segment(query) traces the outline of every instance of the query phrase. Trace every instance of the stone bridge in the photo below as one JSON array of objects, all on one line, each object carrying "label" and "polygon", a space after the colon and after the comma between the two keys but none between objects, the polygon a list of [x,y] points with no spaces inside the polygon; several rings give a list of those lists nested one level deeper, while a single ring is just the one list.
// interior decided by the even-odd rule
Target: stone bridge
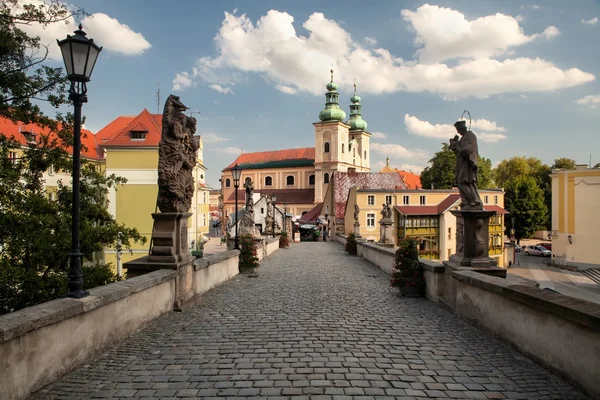
[{"label": "stone bridge", "polygon": [[584,394],[500,341],[493,338],[425,298],[402,298],[389,285],[389,276],[362,258],[346,255],[340,243],[296,243],[288,250],[281,250],[262,261],[259,276],[255,278],[241,275],[207,293],[199,304],[183,312],[170,313],[77,370],[32,395],[29,399],[79,399],[102,398],[149,399],[210,398],[266,398],[361,399],[469,398],[474,399],[587,399]]}]

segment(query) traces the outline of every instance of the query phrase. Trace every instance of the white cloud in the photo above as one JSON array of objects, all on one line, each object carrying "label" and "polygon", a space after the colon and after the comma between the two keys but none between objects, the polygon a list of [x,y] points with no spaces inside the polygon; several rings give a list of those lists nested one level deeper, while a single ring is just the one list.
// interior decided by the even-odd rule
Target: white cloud
[{"label": "white cloud", "polygon": [[581,22],[583,24],[594,25],[599,22],[597,21],[599,20],[598,17],[594,17],[588,20],[582,19]]},{"label": "white cloud", "polygon": [[204,143],[215,143],[232,140],[215,133],[211,132],[207,132],[203,133],[199,133],[202,137]]},{"label": "white cloud", "polygon": [[297,93],[297,89],[287,86],[279,84],[275,88],[283,93],[288,94],[293,94]]},{"label": "white cloud", "polygon": [[369,44],[370,45],[375,45],[377,44],[377,40],[375,38],[371,37],[365,37],[364,39],[365,43]]},{"label": "white cloud", "polygon": [[209,85],[210,88],[220,93],[225,94],[236,94],[230,88],[217,84],[213,84]]},{"label": "white cloud", "polygon": [[[103,47],[103,51],[115,52],[126,55],[140,55],[152,46],[144,37],[141,33],[134,32],[129,26],[103,13],[95,13],[84,18],[81,22],[83,29],[87,34],[87,38],[92,38],[96,44]],[[72,34],[78,28],[73,17],[69,17],[64,22],[51,24],[44,26],[38,23],[33,23],[26,25],[20,25],[19,28],[31,35],[40,37],[40,44],[47,46],[49,51],[48,58],[52,60],[62,61],[62,55],[56,43],[57,39],[61,40]],[[37,6],[45,4],[43,0],[19,0],[19,5],[30,4]]]},{"label": "white cloud", "polygon": [[238,155],[242,154],[242,150],[241,148],[231,147],[226,147],[222,148],[218,147],[220,148],[215,148],[214,150],[221,153],[233,155]]},{"label": "white cloud", "polygon": [[[217,50],[216,57],[199,57],[189,75],[194,82],[231,88],[243,81],[248,73],[260,74],[278,90],[290,93],[294,91],[322,95],[329,78],[329,71],[334,64],[335,78],[341,89],[351,91],[355,78],[364,93],[423,92],[434,92],[447,99],[458,99],[468,97],[484,97],[506,93],[521,93],[531,91],[549,91],[578,85],[595,80],[595,76],[575,68],[563,69],[556,67],[552,62],[537,58],[505,58],[500,61],[489,57],[507,55],[517,47],[534,40],[556,36],[560,32],[554,27],[547,27],[543,32],[526,36],[514,17],[497,14],[468,21],[459,11],[426,5],[414,11],[403,11],[404,17],[412,22],[416,36],[418,60],[403,60],[384,48],[367,49],[357,42],[335,21],[327,19],[322,13],[313,13],[302,25],[309,36],[298,35],[293,24],[294,19],[289,13],[271,10],[254,24],[245,14],[237,15],[226,12],[224,21],[214,39]],[[432,17],[427,22],[423,22],[426,16]]]},{"label": "white cloud", "polygon": [[[407,171],[415,174],[420,175],[423,170],[426,167],[422,165],[409,164],[401,163],[403,164],[395,165],[390,165],[391,168],[395,168],[399,170]],[[377,163],[376,161],[374,168],[371,169],[374,171],[380,171],[384,166],[385,168],[386,164],[384,161],[378,161]]]},{"label": "white cloud", "polygon": [[193,86],[194,84],[193,80],[191,78],[187,72],[182,72],[184,73],[180,73],[176,74],[176,76],[173,80],[173,85],[172,89],[175,91],[180,91]]},{"label": "white cloud", "polygon": [[575,101],[579,105],[586,106],[590,108],[595,108],[593,109],[600,107],[600,95],[589,95]]},{"label": "white cloud", "polygon": [[527,99],[529,97],[527,95],[521,94],[518,96],[523,99]]},{"label": "white cloud", "polygon": [[372,138],[383,139],[387,138],[387,135],[382,132],[372,132]]},{"label": "white cloud", "polygon": [[[415,135],[439,139],[448,139],[456,135],[456,130],[453,124],[432,124],[427,121],[423,121],[414,116],[410,116],[409,114],[405,114],[404,122],[408,132]],[[484,142],[497,142],[507,138],[504,134],[497,132],[506,132],[506,128],[498,126],[495,122],[484,119],[477,119],[472,121],[471,127],[473,131],[487,131],[476,133],[479,139]]]},{"label": "white cloud", "polygon": [[[415,44],[419,49],[416,54],[421,62],[428,63],[434,63],[457,58],[465,58],[470,59],[487,58],[504,54],[511,48],[517,47],[525,44],[540,37],[540,33],[527,36],[519,25],[519,21],[514,17],[498,13],[468,21],[462,13],[453,9],[425,4],[415,11],[403,10],[402,15],[405,21],[410,22],[416,34]],[[542,35],[548,39],[558,31],[555,27],[547,27]]]},{"label": "white cloud", "polygon": [[371,150],[377,153],[388,156],[392,158],[403,158],[424,159],[428,159],[429,157],[428,153],[422,150],[416,149],[411,150],[404,147],[398,144],[389,144],[371,143]]},{"label": "white cloud", "polygon": [[560,33],[559,29],[554,26],[548,26],[544,31],[542,35],[547,39],[550,39],[556,37],[560,35]]}]

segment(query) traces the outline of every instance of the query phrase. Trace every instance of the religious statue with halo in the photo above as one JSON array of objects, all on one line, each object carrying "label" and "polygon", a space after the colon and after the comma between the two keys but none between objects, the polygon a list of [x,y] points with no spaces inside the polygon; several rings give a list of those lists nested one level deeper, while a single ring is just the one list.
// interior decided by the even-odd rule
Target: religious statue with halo
[{"label": "religious statue with halo", "polygon": [[482,210],[483,206],[477,187],[478,161],[478,148],[477,139],[474,133],[466,128],[466,120],[459,120],[454,125],[460,137],[456,135],[451,139],[449,148],[456,154],[455,179],[461,198],[461,209]]}]

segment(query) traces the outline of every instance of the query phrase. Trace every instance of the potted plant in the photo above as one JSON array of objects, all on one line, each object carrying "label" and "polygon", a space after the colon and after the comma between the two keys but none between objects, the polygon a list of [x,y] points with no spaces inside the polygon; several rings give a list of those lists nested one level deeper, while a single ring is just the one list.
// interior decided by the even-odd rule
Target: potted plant
[{"label": "potted plant", "polygon": [[391,281],[391,286],[399,288],[400,292],[403,296],[422,296],[425,288],[425,282],[423,274],[423,269],[418,259],[419,253],[416,240],[409,238],[399,242],[399,247],[395,253],[394,268]]},{"label": "potted plant", "polygon": [[239,267],[239,273],[253,273],[259,266],[259,261],[257,255],[257,247],[252,236],[248,234],[240,236],[240,244]]},{"label": "potted plant", "polygon": [[357,242],[354,233],[350,233],[346,239],[345,250],[349,255],[357,255]]},{"label": "potted plant", "polygon": [[289,248],[290,242],[288,235],[286,231],[282,231],[279,240],[279,248]]}]

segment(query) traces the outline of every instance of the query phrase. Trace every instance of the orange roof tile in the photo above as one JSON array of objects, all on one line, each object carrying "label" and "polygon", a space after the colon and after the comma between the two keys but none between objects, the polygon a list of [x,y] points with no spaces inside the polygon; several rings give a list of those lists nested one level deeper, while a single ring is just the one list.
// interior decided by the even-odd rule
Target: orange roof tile
[{"label": "orange roof tile", "polygon": [[400,175],[407,186],[408,189],[417,189],[422,188],[420,176],[410,172],[402,170],[396,170],[396,172]]},{"label": "orange roof tile", "polygon": [[226,167],[223,171],[229,170],[236,164],[249,168],[251,165],[256,164],[275,163],[284,161],[299,160],[311,161],[314,162],[315,156],[315,148],[298,148],[296,149],[289,149],[248,153],[241,154],[236,160]]},{"label": "orange roof tile", "polygon": [[[56,134],[50,130],[50,128],[45,128],[35,124],[24,124],[21,122],[14,122],[7,118],[0,117],[0,134],[8,138],[13,138],[23,146],[27,146],[27,140],[22,132],[32,132],[38,135],[47,135],[51,138],[56,138]],[[81,155],[86,158],[91,159],[100,159],[101,157],[97,150],[96,136],[89,130],[82,128],[81,131],[81,136],[82,148]],[[66,150],[70,154],[72,154],[72,147],[69,146]]]},{"label": "orange roof tile", "polygon": [[[140,147],[157,146],[161,138],[162,122],[162,114],[152,114],[145,108],[141,113],[136,116],[122,116],[118,117],[98,132],[99,145],[103,147]],[[147,131],[145,140],[136,139],[131,141],[130,131]]]}]

